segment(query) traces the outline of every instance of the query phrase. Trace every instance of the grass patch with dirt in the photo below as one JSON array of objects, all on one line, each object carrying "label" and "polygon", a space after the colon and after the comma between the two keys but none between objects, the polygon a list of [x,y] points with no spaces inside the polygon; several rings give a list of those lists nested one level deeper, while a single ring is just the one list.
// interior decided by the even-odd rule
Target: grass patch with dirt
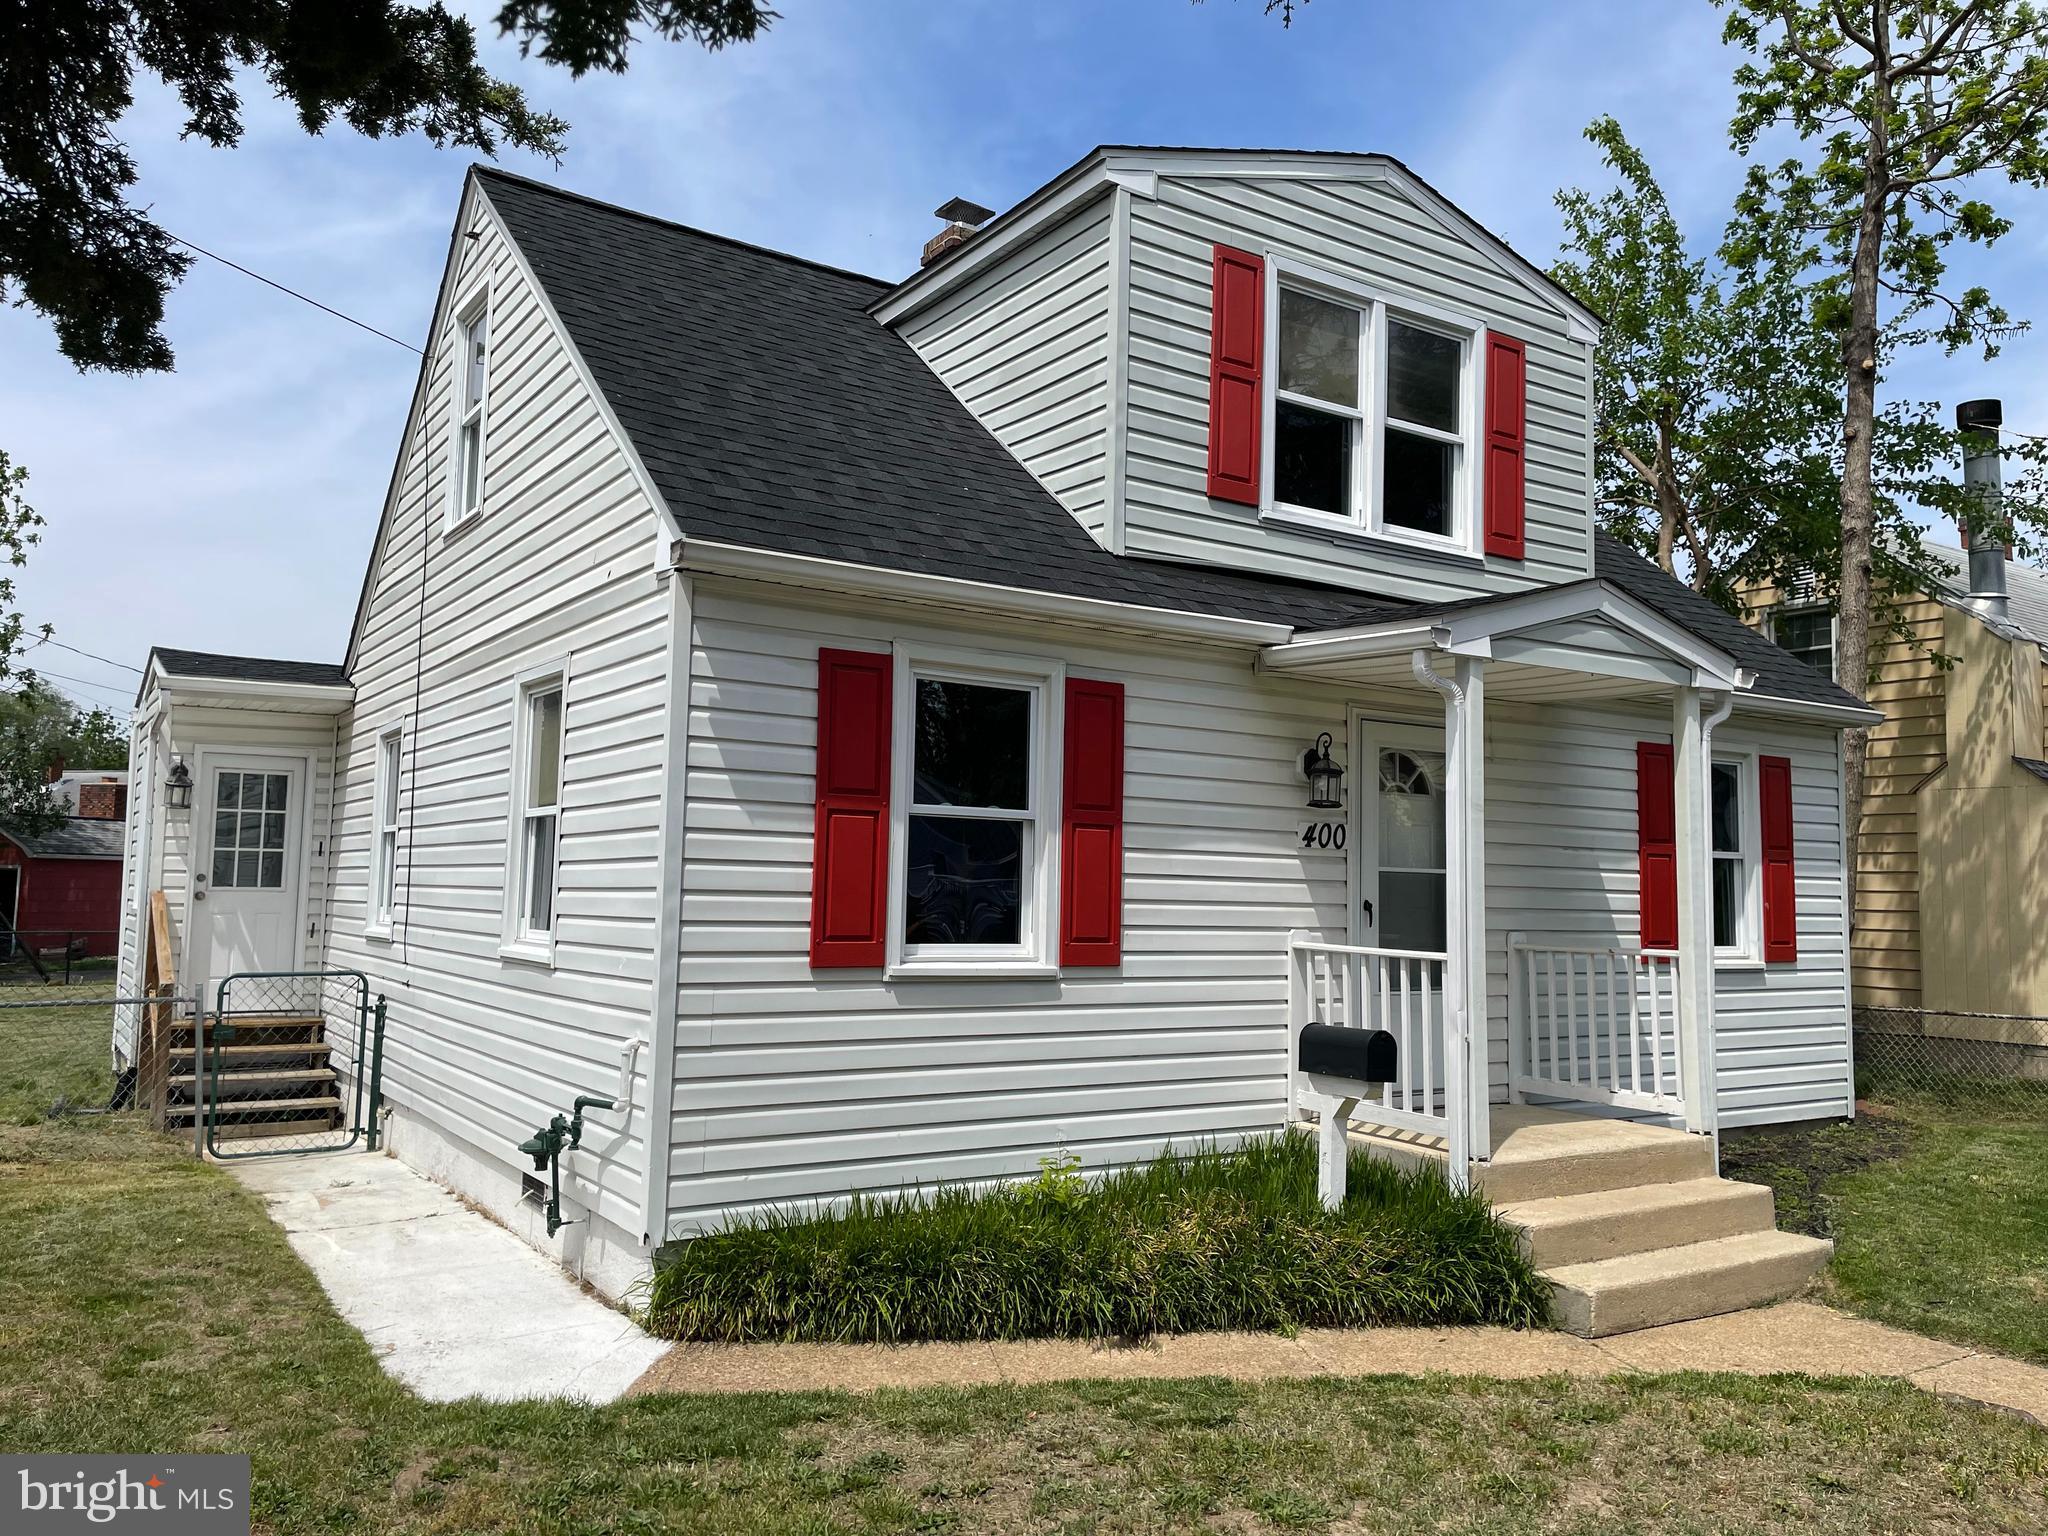
[{"label": "grass patch with dirt", "polygon": [[171,1143],[114,1120],[0,1131],[0,1444],[14,1452],[246,1452],[253,1458],[255,1529],[264,1536],[343,1532],[438,1536],[475,1532],[568,1536],[596,1531],[708,1533],[978,1533],[1415,1532],[1753,1531],[2018,1533],[2048,1528],[2048,1433],[1893,1383],[1687,1377],[1497,1383],[1436,1378],[1236,1384],[1211,1380],[838,1394],[639,1398],[596,1410],[553,1403],[428,1405],[380,1373],[368,1345],[339,1319],[252,1195]]},{"label": "grass patch with dirt", "polygon": [[1722,1172],[1727,1177],[1769,1183],[1777,1194],[1780,1226],[1834,1239],[1837,1254],[1820,1283],[1830,1301],[1881,1322],[2035,1361],[2048,1361],[2048,1116],[2032,1103],[1899,1092],[1860,1102],[1856,1120],[1731,1131],[1722,1137]]},{"label": "grass patch with dirt", "polygon": [[1051,1161],[1035,1180],[978,1190],[947,1187],[852,1201],[844,1210],[777,1213],[666,1247],[657,1258],[647,1306],[654,1331],[681,1339],[731,1341],[885,1342],[1136,1336],[1158,1333],[1404,1324],[1542,1325],[1548,1317],[1548,1292],[1482,1198],[1454,1193],[1434,1169],[1404,1172],[1359,1151],[1350,1157],[1348,1198],[1338,1212],[1324,1211],[1317,1197],[1314,1144],[1306,1136],[1284,1135],[1230,1149],[1171,1155],[1087,1181],[1072,1162]]}]

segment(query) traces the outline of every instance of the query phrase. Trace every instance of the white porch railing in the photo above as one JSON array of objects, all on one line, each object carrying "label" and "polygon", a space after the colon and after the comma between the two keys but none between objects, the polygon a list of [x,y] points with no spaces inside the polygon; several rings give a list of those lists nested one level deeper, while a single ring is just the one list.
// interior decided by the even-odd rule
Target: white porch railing
[{"label": "white porch railing", "polygon": [[[1453,1183],[1462,1186],[1467,1176],[1470,1144],[1469,1050],[1461,1020],[1451,1017],[1446,1000],[1447,953],[1370,948],[1324,943],[1297,933],[1289,941],[1289,1104],[1292,1117],[1312,1110],[1326,1120],[1339,1111],[1353,1122],[1443,1138],[1449,1153],[1448,1169]],[[1396,1045],[1394,1081],[1374,1085],[1302,1072],[1298,1061],[1302,1026],[1312,1022],[1391,1034]]]},{"label": "white porch railing", "polygon": [[1684,1112],[1678,954],[1627,948],[1558,946],[1514,940],[1508,946],[1510,1073],[1512,1096],[1518,1101],[1531,1094],[1679,1116]]}]

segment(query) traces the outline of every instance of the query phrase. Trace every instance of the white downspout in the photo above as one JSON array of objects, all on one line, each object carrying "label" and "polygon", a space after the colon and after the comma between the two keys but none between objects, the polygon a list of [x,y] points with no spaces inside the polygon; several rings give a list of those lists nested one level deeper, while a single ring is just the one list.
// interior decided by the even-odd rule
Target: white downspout
[{"label": "white downspout", "polygon": [[643,1126],[644,1179],[642,1209],[642,1243],[650,1260],[667,1235],[672,1154],[673,1097],[680,976],[680,931],[685,839],[688,730],[693,649],[693,593],[691,579],[678,569],[664,573],[671,600],[668,643],[668,681],[656,901],[657,918],[646,1074],[647,1096]]}]

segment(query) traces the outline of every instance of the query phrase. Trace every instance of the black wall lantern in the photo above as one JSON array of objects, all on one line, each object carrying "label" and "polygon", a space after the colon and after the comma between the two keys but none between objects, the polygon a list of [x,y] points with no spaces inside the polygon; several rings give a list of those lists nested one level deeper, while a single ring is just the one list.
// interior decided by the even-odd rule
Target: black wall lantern
[{"label": "black wall lantern", "polygon": [[171,809],[189,809],[192,803],[193,782],[191,774],[183,758],[174,760],[166,782],[166,804]]},{"label": "black wall lantern", "polygon": [[1316,743],[1303,757],[1302,766],[1309,783],[1308,807],[1314,809],[1341,809],[1343,804],[1341,786],[1344,769],[1329,755],[1334,740],[1329,732],[1318,735]]}]

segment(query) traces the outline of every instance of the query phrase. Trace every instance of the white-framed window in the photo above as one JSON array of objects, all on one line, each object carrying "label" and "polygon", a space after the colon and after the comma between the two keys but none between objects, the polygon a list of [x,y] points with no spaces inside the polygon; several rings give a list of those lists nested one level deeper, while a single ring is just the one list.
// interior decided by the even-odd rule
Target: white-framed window
[{"label": "white-framed window", "polygon": [[489,378],[490,310],[488,288],[458,313],[455,337],[453,392],[454,414],[449,497],[445,525],[452,528],[479,514],[483,504],[485,467],[486,423]]},{"label": "white-framed window", "polygon": [[520,959],[552,960],[557,901],[567,666],[556,664],[523,673],[516,684],[504,953]]},{"label": "white-framed window", "polygon": [[1749,959],[1759,954],[1760,916],[1760,821],[1756,767],[1752,758],[1716,756],[1710,765],[1709,825],[1712,866],[1711,883],[1713,944],[1717,956],[1724,959]]},{"label": "white-framed window", "polygon": [[895,670],[889,955],[892,968],[931,973],[1053,971],[1057,901],[1059,704],[1064,690],[1064,670],[1056,664],[952,652],[926,654],[898,645]]},{"label": "white-framed window", "polygon": [[394,921],[397,857],[399,797],[403,734],[401,727],[393,726],[378,737],[377,763],[373,787],[374,798],[370,909],[369,927],[372,932],[390,933]]},{"label": "white-framed window", "polygon": [[1779,606],[1771,615],[1771,637],[1783,649],[1798,657],[1831,678],[1835,671],[1836,621],[1832,610],[1825,605]]},{"label": "white-framed window", "polygon": [[1428,304],[1379,293],[1343,278],[1276,257],[1267,265],[1266,389],[1262,474],[1262,515],[1331,531],[1369,534],[1453,552],[1470,552],[1474,546],[1482,323]]}]

